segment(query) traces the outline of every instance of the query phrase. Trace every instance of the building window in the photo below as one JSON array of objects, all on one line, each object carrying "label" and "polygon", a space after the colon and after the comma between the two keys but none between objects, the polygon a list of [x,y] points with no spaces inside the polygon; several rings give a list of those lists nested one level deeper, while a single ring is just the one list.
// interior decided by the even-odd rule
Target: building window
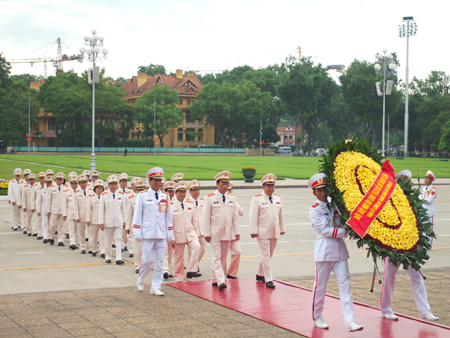
[{"label": "building window", "polygon": [[178,128],[177,136],[178,134],[177,138],[179,142],[183,142],[183,130],[182,128]]},{"label": "building window", "polygon": [[191,113],[190,111],[186,110],[185,113],[185,117],[186,123],[195,123],[195,120],[192,118]]},{"label": "building window", "polygon": [[204,129],[200,128],[198,130],[198,141],[203,143],[203,130]]},{"label": "building window", "polygon": [[55,131],[55,119],[49,119],[48,122],[48,131]]},{"label": "building window", "polygon": [[196,133],[194,128],[187,128],[186,131],[186,141],[194,141],[195,139]]},{"label": "building window", "polygon": [[186,103],[188,106],[191,105],[191,99],[187,99],[186,102]]},{"label": "building window", "polygon": [[180,105],[184,104],[183,103],[183,99],[181,98],[179,98],[178,103]]}]

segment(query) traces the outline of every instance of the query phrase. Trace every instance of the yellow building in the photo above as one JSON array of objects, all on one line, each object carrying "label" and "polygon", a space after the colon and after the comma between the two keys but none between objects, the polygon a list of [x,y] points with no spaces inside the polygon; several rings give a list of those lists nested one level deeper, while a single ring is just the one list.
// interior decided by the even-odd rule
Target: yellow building
[{"label": "yellow building", "polygon": [[[205,121],[194,120],[186,110],[187,107],[191,106],[196,96],[201,90],[202,86],[197,77],[191,71],[187,76],[183,76],[183,72],[178,69],[175,76],[163,75],[158,75],[152,76],[145,73],[140,73],[122,85],[126,94],[125,98],[129,104],[134,104],[138,98],[148,91],[152,90],[155,85],[167,85],[176,90],[178,94],[179,99],[177,107],[182,109],[184,118],[181,124],[175,128],[169,128],[169,132],[164,136],[164,147],[186,148],[189,147],[197,147],[201,145],[215,145],[214,127],[206,125]],[[33,139],[37,146],[56,146],[56,120],[51,113],[45,113],[42,107],[38,115],[39,121],[39,135]],[[141,123],[136,123],[134,127],[130,132],[130,138],[141,129],[142,132],[144,128]],[[40,86],[45,82],[41,80],[29,83],[31,88],[39,91]]]},{"label": "yellow building", "polygon": [[[126,93],[125,97],[128,103],[133,104],[141,96],[145,93],[152,90],[155,85],[167,85],[177,91],[179,100],[177,106],[178,108],[182,109],[184,117],[182,123],[175,128],[169,128],[169,132],[164,136],[164,147],[174,147],[178,148],[195,147],[202,145],[215,145],[214,134],[214,127],[205,124],[205,120],[199,121],[192,118],[186,108],[191,106],[196,96],[201,90],[202,86],[197,77],[191,72],[184,76],[182,70],[177,70],[175,76],[165,75],[156,75],[152,76],[145,73],[140,73],[136,76],[134,76],[127,82],[122,84]],[[131,134],[143,129],[142,123],[136,126]]]}]

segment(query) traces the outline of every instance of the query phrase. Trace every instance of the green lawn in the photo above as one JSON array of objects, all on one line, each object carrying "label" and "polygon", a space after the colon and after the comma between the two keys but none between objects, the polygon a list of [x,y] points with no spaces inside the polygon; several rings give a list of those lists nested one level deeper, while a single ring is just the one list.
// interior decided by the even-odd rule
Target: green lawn
[{"label": "green lawn", "polygon": [[[243,179],[241,168],[246,165],[255,166],[257,170],[256,179],[260,179],[265,174],[271,172],[281,179],[286,178],[307,179],[318,171],[319,163],[319,157],[302,157],[282,156],[278,157],[240,156],[193,156],[173,155],[169,156],[159,155],[130,155],[126,157],[109,155],[96,155],[96,169],[106,174],[101,174],[101,179],[106,179],[109,173],[118,173],[125,172],[132,176],[144,176],[148,169],[155,166],[161,166],[165,171],[165,177],[170,178],[175,172],[184,172],[186,180],[196,179],[203,180],[211,180],[219,171],[228,170],[232,172],[232,179]],[[0,160],[0,178],[8,179],[12,177],[14,168],[19,167],[23,169],[28,168],[35,173],[51,168],[56,172],[61,171],[67,173],[74,170],[78,173],[90,167],[90,155],[1,155]],[[402,159],[392,158],[391,162],[397,172],[404,169],[409,169],[415,177],[419,171],[420,178],[424,176],[427,170],[432,170],[438,178],[450,178],[450,162],[437,159],[430,159],[412,158]]]}]

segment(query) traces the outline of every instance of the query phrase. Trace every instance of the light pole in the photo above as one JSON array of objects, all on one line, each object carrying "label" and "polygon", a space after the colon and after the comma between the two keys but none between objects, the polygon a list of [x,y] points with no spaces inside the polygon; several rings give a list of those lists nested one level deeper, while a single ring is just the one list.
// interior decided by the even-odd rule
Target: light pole
[{"label": "light pole", "polygon": [[409,107],[408,103],[409,95],[409,37],[416,35],[417,31],[417,25],[412,16],[407,17],[403,17],[403,22],[406,22],[406,24],[399,25],[399,34],[400,38],[405,37],[407,38],[407,53],[406,70],[405,93],[405,114],[404,135],[404,156],[407,157],[408,155],[408,134],[409,112]]},{"label": "light pole", "polygon": [[[91,170],[96,170],[95,157],[95,83],[99,83],[99,67],[97,67],[95,62],[106,58],[108,51],[106,48],[100,49],[103,45],[104,38],[96,35],[98,33],[94,28],[91,32],[93,36],[85,36],[84,38],[86,47],[81,47],[80,50],[82,57],[93,63],[93,68],[89,69],[88,76],[88,80],[89,84],[92,84],[92,141],[91,164]],[[100,54],[100,50],[103,55]]]},{"label": "light pole", "polygon": [[382,54],[378,53],[376,56],[377,62],[374,67],[378,76],[383,77],[383,83],[382,92],[380,88],[381,83],[377,81],[376,85],[378,96],[383,96],[383,104],[382,127],[382,156],[385,156],[385,117],[386,95],[391,95],[393,81],[389,79],[386,83],[386,78],[390,76],[395,74],[396,66],[394,62],[392,54],[386,54],[388,50],[384,49]]},{"label": "light pole", "polygon": [[27,139],[28,143],[28,154],[30,154],[30,150],[31,132],[31,98],[28,98],[29,103],[28,108],[28,135]]}]

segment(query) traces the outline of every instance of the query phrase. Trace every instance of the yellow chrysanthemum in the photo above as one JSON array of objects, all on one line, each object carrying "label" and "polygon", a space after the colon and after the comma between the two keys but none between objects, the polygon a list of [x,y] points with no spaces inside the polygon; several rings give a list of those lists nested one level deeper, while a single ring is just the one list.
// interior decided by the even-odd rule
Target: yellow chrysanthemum
[{"label": "yellow chrysanthemum", "polygon": [[[367,234],[379,242],[383,246],[389,247],[397,250],[406,251],[414,249],[418,242],[419,236],[416,217],[407,198],[400,187],[397,184],[391,197],[377,217],[368,229]],[[334,173],[337,189],[344,192],[343,196],[347,210],[353,210],[359,203],[375,181],[377,176],[381,170],[381,166],[369,157],[361,153],[353,151],[342,152],[335,158],[335,169]]]}]

